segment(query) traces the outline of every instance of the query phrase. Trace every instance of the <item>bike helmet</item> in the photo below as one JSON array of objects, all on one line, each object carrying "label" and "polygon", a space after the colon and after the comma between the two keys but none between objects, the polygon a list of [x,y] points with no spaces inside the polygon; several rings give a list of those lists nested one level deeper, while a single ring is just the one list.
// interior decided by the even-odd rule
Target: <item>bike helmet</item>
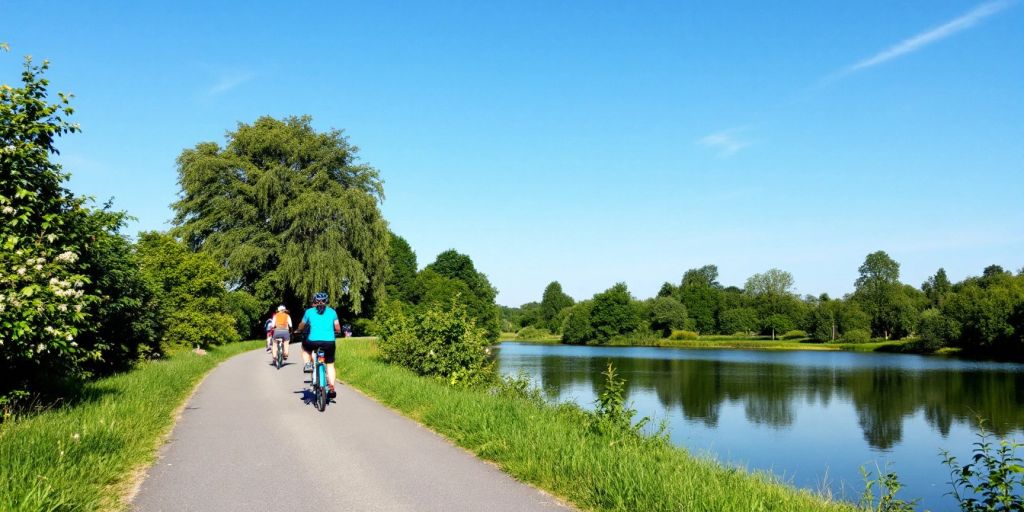
[{"label": "bike helmet", "polygon": [[313,301],[316,302],[327,302],[328,300],[328,294],[325,292],[317,292],[313,297]]}]

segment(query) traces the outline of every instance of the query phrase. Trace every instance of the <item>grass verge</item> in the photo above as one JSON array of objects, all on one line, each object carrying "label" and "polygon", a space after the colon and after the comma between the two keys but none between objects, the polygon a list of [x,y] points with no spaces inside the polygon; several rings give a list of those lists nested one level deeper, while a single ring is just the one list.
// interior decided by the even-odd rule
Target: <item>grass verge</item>
[{"label": "grass verge", "polygon": [[127,508],[122,498],[131,490],[134,478],[153,461],[160,443],[173,425],[175,413],[203,376],[220,362],[235,354],[261,346],[263,341],[251,341],[214,348],[205,356],[198,356],[189,351],[180,351],[161,361],[148,362],[133,371],[85,384],[81,394],[83,399],[75,403],[21,418],[15,418],[0,425],[0,511],[43,511],[114,510]]},{"label": "grass verge", "polygon": [[632,441],[594,433],[587,427],[588,415],[577,407],[547,405],[537,399],[517,398],[481,390],[452,387],[436,380],[419,377],[404,369],[381,363],[376,357],[376,348],[371,340],[354,340],[339,344],[338,373],[348,383],[418,421],[480,457],[493,462],[512,476],[540,487],[584,509],[622,511],[775,511],[856,510],[849,504],[831,502],[807,492],[778,483],[771,475],[750,473],[696,457],[666,443]]}]

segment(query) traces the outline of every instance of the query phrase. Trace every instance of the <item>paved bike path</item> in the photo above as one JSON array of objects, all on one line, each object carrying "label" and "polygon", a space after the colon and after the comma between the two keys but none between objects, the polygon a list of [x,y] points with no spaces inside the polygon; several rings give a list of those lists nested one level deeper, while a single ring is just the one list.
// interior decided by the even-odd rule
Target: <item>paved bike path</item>
[{"label": "paved bike path", "polygon": [[[308,400],[301,364],[292,363],[278,370],[268,364],[269,356],[260,350],[242,354],[224,362],[207,377],[185,408],[170,437],[133,500],[134,511],[214,511],[307,510],[330,511],[544,511],[569,510],[552,497],[515,480],[425,428],[344,385],[338,385],[338,398],[321,414]],[[292,345],[291,361],[301,361],[297,345]]]}]

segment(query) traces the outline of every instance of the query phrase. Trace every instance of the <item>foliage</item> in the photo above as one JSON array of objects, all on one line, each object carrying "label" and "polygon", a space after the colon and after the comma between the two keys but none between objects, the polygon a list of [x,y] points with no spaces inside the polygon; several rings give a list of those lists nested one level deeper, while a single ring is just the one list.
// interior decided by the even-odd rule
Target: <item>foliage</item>
[{"label": "foliage", "polygon": [[716,318],[721,308],[722,296],[721,285],[717,282],[718,274],[717,265],[707,265],[697,269],[692,269],[685,272],[677,292],[679,301],[686,307],[688,316],[693,322],[693,326],[698,332],[709,333],[716,332],[717,328]]},{"label": "foliage", "polygon": [[590,323],[593,339],[597,341],[606,341],[615,336],[628,334],[637,331],[641,325],[641,320],[638,307],[624,283],[618,283],[607,290],[594,296],[590,314]]},{"label": "foliage", "polygon": [[[458,283],[464,284],[468,294],[461,296],[461,301],[466,307],[469,314],[476,319],[477,324],[485,330],[490,341],[496,341],[500,333],[500,326],[499,322],[500,314],[495,302],[497,291],[490,283],[485,274],[477,271],[470,257],[453,250],[448,250],[438,255],[434,262],[426,266],[422,273],[433,272],[440,276],[457,282],[449,285],[458,287]],[[423,303],[423,299],[419,298],[417,304]]]},{"label": "foliage", "polygon": [[762,327],[765,332],[770,332],[773,340],[775,339],[777,332],[784,332],[792,329],[796,325],[789,316],[782,314],[773,314],[764,319]]},{"label": "foliage", "polygon": [[720,316],[720,330],[724,333],[732,333],[741,332],[749,334],[759,329],[757,310],[747,307],[741,307],[727,310],[722,312]]},{"label": "foliage", "polygon": [[907,318],[910,306],[903,293],[903,289],[898,280],[900,265],[883,251],[877,251],[868,255],[859,269],[860,274],[855,283],[856,290],[854,296],[871,318],[871,327],[873,334],[886,339],[902,337],[907,334],[908,327],[912,327],[912,322]]},{"label": "foliage", "polygon": [[177,160],[181,199],[173,204],[175,229],[173,234],[182,238],[190,249],[201,251],[226,265],[231,286],[251,293],[264,304],[284,300],[289,309],[298,310],[316,291],[326,291],[336,301],[346,293],[351,303],[342,306],[360,313],[366,300],[374,301],[383,295],[388,266],[389,230],[377,206],[384,194],[377,170],[358,162],[357,150],[338,129],[318,134],[313,128],[309,116],[280,119],[261,117],[252,124],[240,123],[235,131],[228,133],[225,147],[206,141],[183,151]]},{"label": "foliage", "polygon": [[593,338],[593,331],[591,325],[591,317],[592,301],[583,301],[571,307],[568,312],[562,325],[562,339],[564,343],[576,344],[583,343]]},{"label": "foliage", "polygon": [[489,344],[486,331],[476,325],[476,321],[468,315],[464,306],[454,301],[446,307],[435,304],[422,311],[408,313],[399,302],[392,301],[379,309],[375,320],[381,355],[384,360],[410,369],[420,375],[439,377],[451,383],[475,382],[488,378],[492,369],[488,359],[487,348]]},{"label": "foliage", "polygon": [[417,270],[417,256],[405,239],[390,232],[388,251],[389,267],[388,276],[385,282],[385,287],[389,298],[395,299],[405,302],[411,302]]},{"label": "foliage", "polygon": [[609,362],[606,369],[602,374],[606,378],[595,404],[595,408],[590,425],[591,430],[600,435],[611,437],[619,442],[642,441],[667,444],[668,440],[664,423],[654,437],[646,438],[641,431],[650,421],[649,417],[640,418],[636,423],[632,421],[637,412],[625,400],[625,380],[616,373],[613,363]]},{"label": "foliage", "polygon": [[1015,511],[1024,510],[1024,460],[1016,454],[1016,449],[1024,446],[1024,444],[1001,438],[996,445],[991,433],[987,431],[982,423],[978,436],[978,441],[974,443],[972,462],[962,466],[948,451],[942,450],[943,461],[950,469],[951,479],[949,483],[953,488],[950,494],[957,500],[962,511],[968,512],[995,511]]},{"label": "foliage", "polygon": [[849,343],[868,343],[871,339],[871,334],[867,329],[852,329],[844,333],[842,340]]},{"label": "foliage", "polygon": [[535,326],[525,326],[516,333],[516,339],[528,341],[533,340],[539,340],[547,338],[551,336],[551,333],[547,329],[534,327]]},{"label": "foliage", "polygon": [[925,350],[934,350],[944,346],[958,339],[959,337],[959,327],[955,321],[943,315],[939,309],[933,308],[929,308],[920,314],[920,325],[918,330],[922,346],[921,348]]},{"label": "foliage", "polygon": [[[871,478],[871,473],[862,466],[860,470],[865,483],[865,489],[860,502],[862,508],[875,512],[914,512],[914,505],[920,500],[905,500],[897,498],[896,495],[902,486],[895,472],[888,471],[888,468],[883,469],[876,466],[877,478]],[[878,500],[876,506],[875,499],[875,490],[876,486],[878,490]]]},{"label": "foliage", "polygon": [[575,304],[573,299],[562,291],[562,287],[558,281],[553,281],[545,288],[540,305],[540,319],[542,323],[541,327],[545,327],[552,331],[557,330],[560,324],[557,324],[556,318],[562,310]]},{"label": "foliage", "polygon": [[688,318],[686,308],[678,300],[673,297],[659,297],[651,299],[648,312],[650,325],[652,329],[658,332],[663,336],[668,336],[675,329],[685,329],[688,325]]},{"label": "foliage", "polygon": [[235,319],[235,327],[238,334],[242,339],[262,338],[265,334],[263,321],[266,320],[263,316],[265,308],[257,298],[242,289],[228,292],[224,299],[226,312]]},{"label": "foliage", "polygon": [[74,113],[68,96],[60,92],[57,104],[47,102],[48,80],[42,77],[49,64],[35,65],[26,57],[19,88],[0,83],[0,223],[0,373],[3,377],[0,387],[0,403],[6,403],[8,393],[24,393],[45,382],[80,376],[85,365],[103,360],[103,343],[87,348],[76,340],[86,325],[88,309],[99,299],[91,285],[83,256],[96,233],[90,231],[89,214],[82,202],[63,186],[68,176],[49,156],[57,153],[55,138],[80,130],[65,119]]},{"label": "foliage", "polygon": [[684,330],[673,330],[670,335],[669,339],[674,340],[695,340],[699,338],[699,334],[696,332]]},{"label": "foliage", "polygon": [[167,234],[152,232],[140,233],[137,248],[140,266],[156,293],[154,308],[158,311],[165,343],[203,346],[236,341],[240,338],[236,328],[236,318],[232,317],[224,283],[227,273],[208,253],[193,253],[180,241]]},{"label": "foliage", "polygon": [[784,340],[799,339],[803,339],[808,337],[808,335],[805,331],[799,330],[792,330],[784,333],[780,338]]},{"label": "foliage", "polygon": [[91,302],[82,310],[90,320],[80,330],[76,340],[81,347],[99,355],[85,363],[89,375],[98,375],[127,369],[137,361],[160,353],[159,335],[160,325],[158,314],[151,306],[156,294],[142,272],[132,243],[119,233],[127,218],[126,213],[109,211],[107,204],[103,209],[91,211],[80,225],[83,235],[90,234],[91,242],[85,245],[79,262],[86,276],[85,293],[98,299]]},{"label": "foliage", "polygon": [[940,308],[942,307],[946,297],[952,290],[952,285],[948,278],[944,268],[939,268],[935,275],[931,277],[923,283],[921,288],[933,307]]}]

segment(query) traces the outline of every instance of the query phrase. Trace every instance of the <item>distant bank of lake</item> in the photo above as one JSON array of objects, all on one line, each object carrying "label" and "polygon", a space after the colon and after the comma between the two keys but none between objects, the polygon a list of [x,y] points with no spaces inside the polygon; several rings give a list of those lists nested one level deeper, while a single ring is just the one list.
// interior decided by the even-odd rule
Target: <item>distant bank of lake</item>
[{"label": "distant bank of lake", "polygon": [[626,395],[640,415],[668,421],[672,441],[698,454],[706,453],[725,463],[768,470],[800,487],[830,490],[836,496],[856,501],[864,487],[858,468],[864,464],[871,471],[890,462],[905,486],[901,498],[921,497],[920,509],[945,510],[956,505],[947,495],[949,474],[938,452],[945,448],[962,460],[968,459],[977,428],[976,417],[984,417],[990,430],[1024,440],[1024,364],[983,362],[915,355],[812,351],[694,350],[645,347],[606,347],[528,344],[503,341],[495,352],[501,374],[524,372],[555,401],[573,401],[590,409],[603,382],[602,373],[610,360],[626,380]]}]

